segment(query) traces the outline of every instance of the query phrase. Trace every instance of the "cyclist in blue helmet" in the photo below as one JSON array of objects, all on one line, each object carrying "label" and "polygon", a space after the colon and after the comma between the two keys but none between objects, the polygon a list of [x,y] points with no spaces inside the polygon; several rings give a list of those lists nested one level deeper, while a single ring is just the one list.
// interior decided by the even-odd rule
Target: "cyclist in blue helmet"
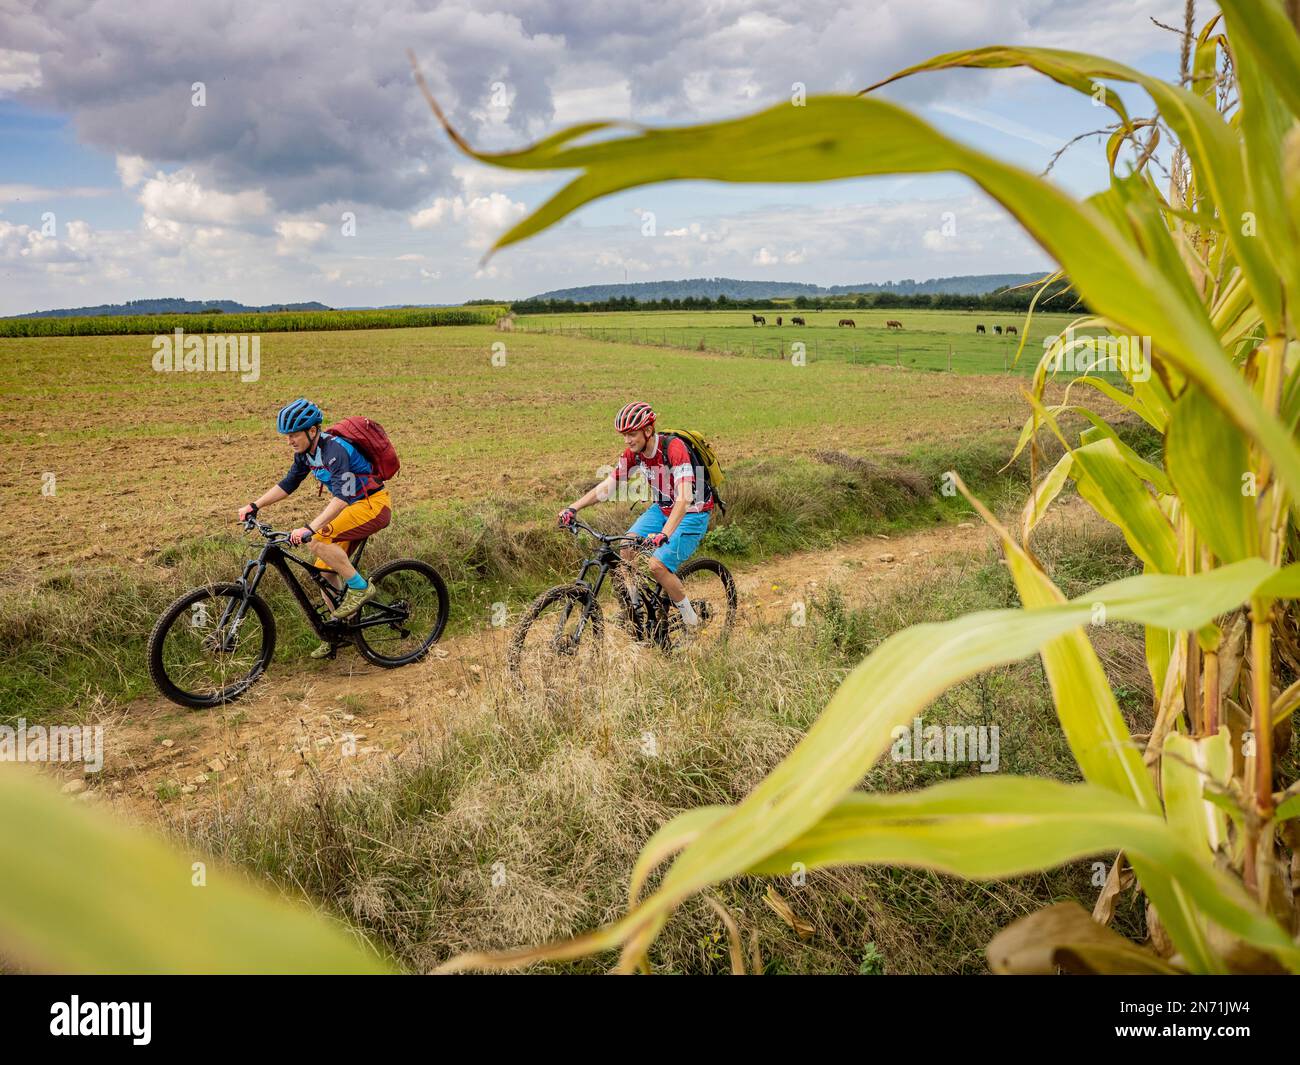
[{"label": "cyclist in blue helmet", "polygon": [[[291,533],[291,543],[306,545],[315,556],[317,565],[337,588],[347,584],[343,600],[330,614],[337,619],[349,618],[377,593],[375,588],[351,564],[347,547],[387,526],[391,519],[391,501],[385,485],[373,474],[369,460],[347,441],[322,431],[323,416],[319,406],[302,397],[280,409],[275,426],[280,434],[287,436],[294,457],[286,477],[237,512],[241,521],[292,494],[310,472],[330,493],[330,500],[316,517]],[[331,651],[331,645],[323,641],[311,656],[324,659]]]}]

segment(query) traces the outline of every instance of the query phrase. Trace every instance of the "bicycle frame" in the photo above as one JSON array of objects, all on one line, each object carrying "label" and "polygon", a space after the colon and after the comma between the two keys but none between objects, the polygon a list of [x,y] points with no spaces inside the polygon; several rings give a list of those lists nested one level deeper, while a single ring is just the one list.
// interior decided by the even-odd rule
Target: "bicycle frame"
[{"label": "bicycle frame", "polygon": [[[319,602],[313,600],[293,571],[291,563],[303,569],[307,577],[325,596],[332,607],[336,607],[345,593],[333,585],[316,566],[284,550],[281,542],[273,541],[264,545],[257,558],[247,561],[237,582],[243,590],[239,602],[230,601],[224,610],[216,631],[225,634],[222,641],[222,650],[232,650],[235,636],[246,612],[250,599],[255,595],[268,567],[276,569],[284,580],[304,614],[321,640],[336,643],[349,641],[356,630],[406,620],[409,614],[403,603],[385,604],[372,600],[368,605],[365,618],[355,618],[341,621],[331,618]],[[365,545],[363,540],[352,561],[355,565],[360,561]]]},{"label": "bicycle frame", "polygon": [[[621,556],[611,545],[628,537],[607,537],[581,522],[576,522],[575,530],[585,531],[596,539],[600,546],[594,557],[583,559],[575,583],[588,591],[587,604],[583,610],[583,615],[572,637],[575,641],[581,637],[594,604],[607,577],[612,570],[623,563]],[[660,626],[666,615],[661,603],[664,593],[655,582],[641,579],[642,593],[640,598],[646,609],[644,626],[639,617],[634,619],[634,637],[641,640],[647,633],[660,634]],[[563,615],[560,626],[561,632],[571,616],[572,606],[571,602]],[[592,570],[596,571],[594,582],[588,579],[588,575]],[[653,588],[653,595],[646,594]]]}]

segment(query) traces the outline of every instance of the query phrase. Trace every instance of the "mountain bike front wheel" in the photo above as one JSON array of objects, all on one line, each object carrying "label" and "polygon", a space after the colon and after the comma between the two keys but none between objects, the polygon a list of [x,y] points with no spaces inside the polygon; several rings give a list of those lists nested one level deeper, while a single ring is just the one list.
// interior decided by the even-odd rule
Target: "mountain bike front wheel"
[{"label": "mountain bike front wheel", "polygon": [[567,677],[580,677],[595,660],[601,649],[604,638],[604,621],[601,609],[585,585],[572,584],[554,587],[534,600],[517,627],[508,651],[507,665],[516,682],[521,684]]},{"label": "mountain bike front wheel", "polygon": [[205,709],[228,703],[242,696],[264,672],[273,657],[276,638],[275,620],[267,603],[256,594],[246,598],[242,584],[224,583],[192,590],[173,602],[158,620],[148,640],[147,653],[149,673],[160,693],[171,701],[188,708]]}]

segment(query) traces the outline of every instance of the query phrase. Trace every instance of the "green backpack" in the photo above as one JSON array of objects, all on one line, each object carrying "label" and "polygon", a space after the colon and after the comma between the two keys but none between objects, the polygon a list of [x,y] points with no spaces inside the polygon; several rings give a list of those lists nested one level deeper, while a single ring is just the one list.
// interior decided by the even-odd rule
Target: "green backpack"
[{"label": "green backpack", "polygon": [[[690,452],[694,469],[704,471],[707,492],[705,499],[711,496],[722,513],[726,514],[726,505],[720,493],[720,488],[725,482],[725,475],[713,449],[701,434],[690,430],[662,428],[657,431],[663,437],[674,437],[680,439]],[[663,445],[666,451],[667,445],[666,439]]]}]

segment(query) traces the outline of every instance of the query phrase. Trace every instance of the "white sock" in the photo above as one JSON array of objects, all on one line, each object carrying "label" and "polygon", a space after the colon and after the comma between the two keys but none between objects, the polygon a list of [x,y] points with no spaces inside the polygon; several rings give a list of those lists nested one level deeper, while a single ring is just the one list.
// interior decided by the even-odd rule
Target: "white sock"
[{"label": "white sock", "polygon": [[681,601],[675,604],[686,624],[693,627],[699,623],[699,619],[694,610],[690,602],[689,597],[684,597]]},{"label": "white sock", "polygon": [[639,606],[639,590],[634,581],[628,583],[627,591],[630,604],[634,607]]}]

